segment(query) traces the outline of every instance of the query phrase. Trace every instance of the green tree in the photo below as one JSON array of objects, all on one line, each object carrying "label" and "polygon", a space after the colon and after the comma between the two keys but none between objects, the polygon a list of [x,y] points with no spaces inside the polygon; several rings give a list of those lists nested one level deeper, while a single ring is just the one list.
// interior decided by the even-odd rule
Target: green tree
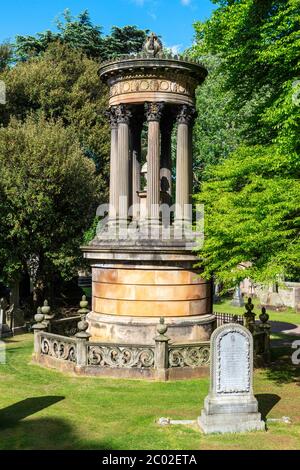
[{"label": "green tree", "polygon": [[8,67],[12,59],[12,53],[13,53],[11,44],[9,42],[5,42],[1,44],[0,45],[0,72],[4,70],[4,69]]},{"label": "green tree", "polygon": [[1,170],[0,193],[1,226],[0,239],[0,274],[8,281],[18,278],[21,272],[34,272],[33,279],[43,290],[58,272],[65,279],[71,278],[82,262],[80,246],[84,231],[92,221],[99,198],[99,178],[95,173],[95,167],[92,161],[84,156],[77,135],[72,127],[65,128],[62,121],[48,121],[42,114],[38,116],[29,116],[23,123],[13,118],[7,127],[0,128],[0,166]]},{"label": "green tree", "polygon": [[228,157],[231,152],[236,149],[240,141],[239,131],[239,127],[236,121],[236,114],[230,106],[233,94],[231,90],[228,91],[224,90],[225,75],[220,72],[221,64],[221,59],[217,56],[211,56],[207,55],[201,59],[209,72],[208,76],[203,84],[196,90],[196,105],[198,113],[194,129],[194,152],[193,167],[195,191],[199,190],[199,185],[205,177],[204,169],[211,164],[215,165],[220,161]]},{"label": "green tree", "polygon": [[126,26],[122,28],[116,27],[118,26],[113,26],[111,30],[111,34],[105,37],[103,43],[103,49],[102,56],[105,60],[119,55],[126,54],[135,53],[141,51],[142,47],[144,43],[149,30],[140,30],[135,27],[137,26]]},{"label": "green tree", "polygon": [[20,61],[28,60],[31,57],[39,55],[47,50],[50,44],[58,41],[69,46],[71,48],[84,52],[87,57],[93,58],[99,60],[106,60],[111,57],[121,54],[127,54],[138,51],[141,49],[146,37],[146,31],[140,30],[135,26],[126,26],[122,28],[114,26],[110,35],[103,36],[101,27],[93,24],[87,10],[80,13],[77,17],[73,17],[68,9],[64,12],[62,20],[56,20],[57,32],[47,31],[38,33],[34,36],[25,36],[17,35],[15,42],[15,60]]},{"label": "green tree", "polygon": [[[205,203],[206,218],[204,247],[199,252],[205,268],[205,276],[209,277],[214,274],[226,283],[233,284],[246,275],[257,281],[275,280],[279,274],[295,279],[300,277],[299,252],[300,207],[299,160],[300,129],[299,86],[296,81],[299,76],[299,2],[295,0],[267,0],[262,2],[256,0],[220,1],[220,6],[206,23],[196,23],[197,41],[194,52],[200,56],[215,55],[221,61],[218,69],[221,98],[211,99],[215,103],[227,94],[229,100],[225,108],[230,112],[238,138],[238,147],[216,166],[207,166],[205,178],[198,200]],[[238,264],[247,261],[253,264],[246,272],[239,269]]]},{"label": "green tree", "polygon": [[18,63],[15,67],[6,70],[0,75],[0,79],[6,83],[7,93],[7,105],[0,108],[0,120],[6,127],[13,116],[23,121],[29,113],[42,111],[47,119],[61,119],[65,127],[71,126],[76,133],[86,155],[93,159],[96,165],[98,173],[103,177],[99,190],[105,200],[107,196],[109,146],[109,129],[104,112],[107,105],[107,88],[99,81],[98,70],[99,66],[96,61],[88,58],[79,51],[72,49],[66,45],[53,42],[42,56],[34,57],[25,62]]}]

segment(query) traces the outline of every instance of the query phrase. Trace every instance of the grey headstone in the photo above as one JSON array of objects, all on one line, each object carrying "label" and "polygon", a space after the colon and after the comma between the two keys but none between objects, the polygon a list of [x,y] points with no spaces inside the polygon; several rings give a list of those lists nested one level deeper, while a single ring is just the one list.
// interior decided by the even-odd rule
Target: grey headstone
[{"label": "grey headstone", "polygon": [[232,306],[240,307],[244,306],[244,304],[243,295],[242,297],[240,286],[237,286],[235,289],[233,297],[231,303]]},{"label": "grey headstone", "polygon": [[204,408],[198,420],[199,425],[206,434],[211,433],[242,432],[254,430],[265,430],[265,423],[261,420],[261,416],[258,410],[258,404],[253,394],[252,384],[253,378],[253,340],[252,335],[247,328],[238,324],[231,323],[221,326],[214,331],[211,337],[211,372],[210,391],[204,402]]},{"label": "grey headstone", "polygon": [[0,300],[0,338],[8,337],[12,335],[11,331],[9,327],[6,323],[6,315],[7,303],[5,299],[3,298],[1,299]]}]

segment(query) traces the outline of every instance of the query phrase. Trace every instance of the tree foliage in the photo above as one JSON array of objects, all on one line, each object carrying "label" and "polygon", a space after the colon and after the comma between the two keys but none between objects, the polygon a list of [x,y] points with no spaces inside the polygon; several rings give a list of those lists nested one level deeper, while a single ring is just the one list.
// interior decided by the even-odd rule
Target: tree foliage
[{"label": "tree foliage", "polygon": [[92,158],[96,165],[98,173],[101,173],[103,181],[99,190],[104,192],[104,198],[107,185],[108,173],[109,143],[109,128],[104,114],[107,104],[107,89],[99,79],[97,62],[88,58],[79,51],[72,49],[64,44],[52,43],[42,56],[32,58],[25,62],[18,63],[15,67],[6,70],[0,75],[0,79],[6,83],[7,93],[7,105],[0,108],[0,122],[7,126],[12,116],[23,121],[29,113],[42,111],[46,118],[57,119],[62,119],[64,126],[71,126],[76,132],[85,153],[88,157]]},{"label": "tree foliage", "polygon": [[57,32],[53,32],[49,30],[38,33],[34,36],[16,36],[15,49],[15,59],[18,61],[28,60],[28,58],[39,55],[47,50],[50,44],[57,41],[70,47],[84,52],[86,56],[99,60],[105,60],[120,54],[127,54],[141,50],[147,31],[140,30],[135,26],[126,26],[122,28],[114,26],[111,31],[111,35],[103,36],[101,27],[92,23],[87,9],[81,13],[76,18],[72,16],[69,10],[65,10],[62,20],[56,20]]},{"label": "tree foliage", "polygon": [[34,279],[44,283],[58,272],[65,278],[74,276],[74,269],[80,265],[80,243],[85,229],[94,214],[98,198],[99,177],[95,176],[95,167],[92,161],[85,157],[74,129],[64,126],[61,120],[55,122],[47,119],[42,114],[38,116],[28,116],[24,123],[13,118],[8,126],[0,128],[0,165],[1,169],[0,192],[1,225],[0,242],[0,263],[2,274],[8,280],[17,278],[20,272],[30,272],[34,263],[37,270]]},{"label": "tree foliage", "polygon": [[[205,178],[198,200],[205,203],[206,215],[206,227],[204,247],[200,252],[205,268],[205,274],[208,278],[213,274],[225,282],[232,284],[247,274],[254,280],[261,281],[275,280],[279,274],[295,279],[300,277],[299,251],[300,208],[299,161],[300,128],[299,87],[296,81],[299,76],[299,49],[300,43],[299,28],[300,22],[298,1],[294,0],[241,0],[228,2],[223,1],[207,23],[196,23],[197,41],[193,53],[201,57],[211,55],[217,57],[220,62],[217,72],[217,80],[221,85],[217,96],[211,95],[211,103],[218,103],[227,96],[228,100],[224,108],[231,115],[234,131],[238,137],[235,150],[224,159],[221,151],[216,155],[220,162],[215,166],[207,166]],[[238,264],[246,261],[252,263],[246,272],[239,269]],[[225,128],[226,116],[221,119],[221,127]]]},{"label": "tree foliage", "polygon": [[[96,204],[107,200],[109,171],[109,128],[105,114],[108,98],[107,88],[98,77],[99,61],[118,54],[135,52],[141,48],[145,38],[145,32],[133,26],[113,27],[111,35],[103,36],[100,27],[92,24],[88,12],[84,11],[76,19],[66,10],[62,21],[57,20],[57,32],[48,31],[32,36],[17,36],[13,49],[7,43],[0,46],[0,79],[6,83],[7,101],[5,106],[0,105],[1,143],[0,167],[1,171],[0,196],[0,205],[2,225],[0,239],[0,274],[9,280],[17,277],[22,272],[29,272],[31,260],[38,260],[38,277],[44,282],[57,274],[69,279],[82,262],[79,247],[94,219]],[[13,59],[13,66],[9,66]]]}]

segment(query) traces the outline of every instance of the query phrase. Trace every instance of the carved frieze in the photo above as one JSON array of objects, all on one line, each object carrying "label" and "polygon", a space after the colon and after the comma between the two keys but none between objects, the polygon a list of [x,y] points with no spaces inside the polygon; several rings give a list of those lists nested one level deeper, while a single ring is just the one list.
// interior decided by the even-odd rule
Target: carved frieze
[{"label": "carved frieze", "polygon": [[190,96],[194,95],[196,84],[193,79],[185,75],[177,74],[174,79],[166,78],[159,76],[135,75],[118,78],[111,83],[110,92],[110,99],[120,95],[135,93],[152,92],[172,93]]}]

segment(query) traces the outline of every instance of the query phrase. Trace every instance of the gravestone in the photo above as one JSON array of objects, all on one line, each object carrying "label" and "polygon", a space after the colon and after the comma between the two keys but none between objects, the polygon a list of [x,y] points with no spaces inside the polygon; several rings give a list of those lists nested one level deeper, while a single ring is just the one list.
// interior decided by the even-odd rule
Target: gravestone
[{"label": "gravestone", "polygon": [[204,402],[204,408],[198,420],[199,425],[205,434],[213,433],[240,432],[255,430],[265,430],[265,424],[261,419],[261,415],[258,411],[258,404],[256,399],[253,394],[252,384],[253,372],[253,341],[252,334],[244,326],[237,324],[230,323],[221,326],[214,331],[211,337],[211,366],[210,391]]},{"label": "gravestone", "polygon": [[16,334],[20,334],[26,332],[26,326],[25,322],[24,313],[22,309],[20,308],[15,308],[13,305],[10,309],[11,330],[12,330],[14,335]]},{"label": "gravestone", "polygon": [[244,302],[240,287],[240,285],[236,286],[233,297],[231,303],[232,306],[240,307],[244,306]]},{"label": "gravestone", "polygon": [[6,322],[6,315],[7,303],[6,299],[2,298],[0,300],[0,338],[4,338],[7,337],[12,336],[12,333],[9,327]]}]

